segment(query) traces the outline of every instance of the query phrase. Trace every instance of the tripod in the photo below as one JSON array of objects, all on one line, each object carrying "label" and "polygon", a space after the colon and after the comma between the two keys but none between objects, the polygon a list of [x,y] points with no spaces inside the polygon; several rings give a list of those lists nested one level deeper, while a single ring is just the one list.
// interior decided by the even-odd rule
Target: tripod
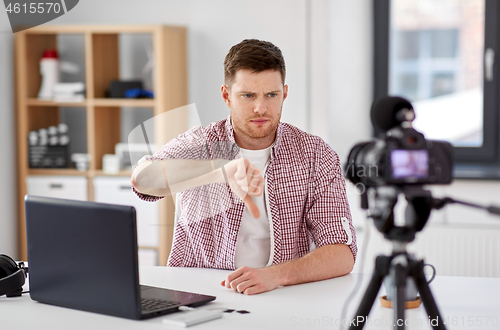
[{"label": "tripod", "polygon": [[436,303],[428,285],[423,271],[424,263],[422,260],[417,260],[405,251],[399,252],[394,251],[391,256],[387,256],[381,255],[377,257],[373,274],[367,289],[358,308],[354,322],[349,329],[362,329],[366,321],[373,304],[376,299],[384,278],[387,276],[391,276],[396,287],[396,294],[393,301],[394,315],[394,326],[398,329],[404,329],[406,324],[405,313],[405,294],[407,278],[409,277],[413,278],[421,297],[423,303],[430,320],[432,320],[432,324],[435,329],[446,329]]},{"label": "tripod", "polygon": [[[407,278],[413,278],[429,318],[434,329],[446,329],[436,303],[433,297],[423,271],[424,265],[423,260],[418,260],[406,252],[406,245],[415,239],[415,233],[424,227],[430,215],[431,209],[437,205],[429,192],[424,190],[420,187],[401,188],[395,187],[370,188],[369,195],[363,197],[371,199],[370,204],[374,206],[370,211],[370,217],[374,219],[374,223],[378,230],[382,232],[385,238],[389,239],[393,244],[393,253],[389,256],[381,255],[376,258],[374,272],[349,329],[362,329],[365,323],[385,277],[390,276],[395,287],[395,293],[393,301],[394,317],[394,329],[404,329],[406,324],[405,313],[405,297]],[[405,226],[394,226],[394,207],[400,193],[403,193],[408,201],[405,217]],[[368,208],[368,199],[362,203]]]}]

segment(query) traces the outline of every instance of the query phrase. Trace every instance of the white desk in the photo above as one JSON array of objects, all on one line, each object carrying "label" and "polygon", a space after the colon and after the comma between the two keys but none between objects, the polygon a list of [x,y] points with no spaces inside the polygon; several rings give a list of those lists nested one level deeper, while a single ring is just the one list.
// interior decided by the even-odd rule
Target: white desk
[{"label": "white desk", "polygon": [[[343,304],[356,281],[357,274],[352,274],[339,278],[318,282],[279,288],[273,291],[253,296],[239,294],[223,287],[219,283],[231,272],[223,270],[156,267],[140,267],[141,284],[149,285],[213,295],[217,298],[212,304],[238,310],[248,310],[250,314],[224,313],[224,318],[193,326],[192,329],[337,329]],[[32,301],[27,294],[20,298],[12,298],[0,297],[0,328],[8,330],[35,329],[39,330],[78,329],[182,329],[162,325],[163,316],[146,320],[136,321],[42,304]],[[431,285],[431,289],[444,318],[448,317],[450,323],[448,329],[500,329],[500,278],[484,278],[442,277],[438,276]],[[378,299],[369,316],[372,324],[366,324],[365,329],[393,329],[385,324],[392,323],[392,310],[381,307]],[[406,316],[413,324],[406,329],[430,329],[425,308],[422,306],[416,309],[407,311]],[[350,305],[349,317],[353,316],[370,275],[365,274],[363,287],[356,298]]]}]

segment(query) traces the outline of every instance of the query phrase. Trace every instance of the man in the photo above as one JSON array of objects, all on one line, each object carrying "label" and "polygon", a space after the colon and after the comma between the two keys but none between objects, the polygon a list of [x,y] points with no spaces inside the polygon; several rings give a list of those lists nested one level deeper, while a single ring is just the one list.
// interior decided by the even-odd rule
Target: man
[{"label": "man", "polygon": [[[230,117],[203,128],[196,127],[169,142],[157,154],[136,166],[131,181],[138,195],[145,200],[155,200],[163,196],[180,192],[181,215],[175,228],[174,241],[167,266],[206,267],[236,270],[227,276],[220,284],[235,291],[247,294],[255,294],[272,290],[280,286],[316,281],[344,275],[352,270],[357,251],[355,235],[345,190],[345,185],[338,156],[321,138],[306,133],[291,125],[280,122],[283,104],[288,94],[288,87],[285,83],[285,63],[280,49],[271,43],[251,38],[233,46],[227,55],[224,64],[225,81],[221,89],[222,98],[230,109]],[[228,156],[234,143],[240,148],[236,159]],[[223,158],[227,161],[215,165],[214,160]]]}]

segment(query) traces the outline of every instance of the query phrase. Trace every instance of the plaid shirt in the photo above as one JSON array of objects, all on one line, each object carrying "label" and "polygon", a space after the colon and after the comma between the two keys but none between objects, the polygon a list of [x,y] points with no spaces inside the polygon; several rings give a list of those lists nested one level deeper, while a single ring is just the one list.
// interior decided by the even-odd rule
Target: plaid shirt
[{"label": "plaid shirt", "polygon": [[[339,159],[335,151],[320,138],[302,131],[288,123],[278,123],[277,137],[271,153],[271,159],[266,171],[266,189],[270,214],[272,264],[277,264],[301,257],[310,251],[312,241],[317,248],[329,244],[348,243],[355,258],[357,251],[356,238],[345,190],[345,184]],[[214,183],[187,190],[179,194],[179,204],[182,211],[175,228],[173,243],[167,266],[190,267],[202,267],[235,270],[234,257],[237,237],[245,205],[231,190],[228,184]],[[154,155],[148,158],[153,160],[179,158],[190,159],[238,159],[238,149],[234,139],[234,133],[229,118],[211,124],[205,128],[198,126],[180,135],[165,145]],[[157,201],[159,197],[144,195],[134,190],[141,199],[148,201]],[[350,242],[347,232],[349,228],[352,234]]]}]

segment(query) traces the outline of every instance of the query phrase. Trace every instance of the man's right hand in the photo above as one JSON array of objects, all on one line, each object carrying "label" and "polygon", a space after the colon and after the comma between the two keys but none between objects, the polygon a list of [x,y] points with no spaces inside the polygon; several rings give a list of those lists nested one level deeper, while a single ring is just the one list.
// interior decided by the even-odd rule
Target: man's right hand
[{"label": "man's right hand", "polygon": [[227,176],[229,185],[232,190],[244,203],[252,215],[256,219],[260,217],[260,212],[257,206],[254,202],[252,198],[253,197],[261,196],[263,192],[265,182],[260,170],[244,158],[237,159],[230,162],[224,166]]}]

